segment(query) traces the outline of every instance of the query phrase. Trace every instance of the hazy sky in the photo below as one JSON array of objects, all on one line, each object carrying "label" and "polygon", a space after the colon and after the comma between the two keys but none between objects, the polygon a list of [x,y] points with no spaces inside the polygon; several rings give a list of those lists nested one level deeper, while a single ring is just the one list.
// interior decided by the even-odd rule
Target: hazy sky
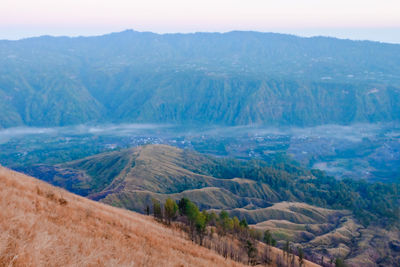
[{"label": "hazy sky", "polygon": [[140,1],[128,0],[1,0],[0,11],[0,39],[15,39],[46,34],[55,35],[91,35],[130,29],[163,33],[168,32],[181,32],[247,30],[267,31],[293,33],[306,36],[317,35],[327,35],[355,39],[366,39],[400,43],[400,0],[244,0],[203,0],[199,1],[181,0],[144,0]]}]

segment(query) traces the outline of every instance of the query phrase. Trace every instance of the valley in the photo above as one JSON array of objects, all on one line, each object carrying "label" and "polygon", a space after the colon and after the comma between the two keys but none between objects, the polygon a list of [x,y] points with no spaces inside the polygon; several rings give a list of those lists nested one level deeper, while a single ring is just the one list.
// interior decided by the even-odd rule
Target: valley
[{"label": "valley", "polygon": [[[224,210],[239,218],[244,218],[256,229],[271,230],[281,248],[286,239],[296,245],[302,245],[309,256],[317,263],[323,256],[326,260],[341,257],[358,265],[363,264],[372,265],[377,262],[392,264],[398,260],[398,253],[389,246],[391,242],[395,244],[400,240],[398,220],[399,188],[388,185],[378,189],[375,184],[370,185],[348,181],[340,182],[316,172],[311,172],[298,166],[280,162],[272,165],[260,162],[231,160],[224,158],[217,158],[165,145],[148,145],[140,147],[101,154],[65,163],[53,165],[40,164],[20,170],[29,174],[87,197],[110,205],[144,213],[146,206],[151,204],[152,199],[157,199],[162,202],[169,198],[176,200],[186,197],[195,202],[199,208],[217,212]],[[375,195],[374,202],[365,203],[365,192],[376,191],[383,195]],[[371,252],[377,243],[382,244],[379,256]],[[382,205],[389,205],[386,211]],[[356,197],[348,199],[349,195]],[[366,205],[359,210],[360,205]]]},{"label": "valley", "polygon": [[256,265],[289,266],[289,256],[301,266],[305,254],[305,266],[396,266],[400,264],[400,45],[368,41],[356,41],[325,37],[308,38],[285,34],[238,31],[219,33],[173,33],[163,34],[128,30],[99,36],[61,37],[43,36],[12,41],[0,39],[0,209],[0,266],[229,266]]},{"label": "valley", "polygon": [[10,128],[0,131],[0,164],[12,168],[25,167],[36,164],[55,164],[74,160],[103,152],[128,148],[149,144],[164,144],[221,157],[231,157],[243,159],[256,159],[267,160],[276,159],[296,161],[304,167],[322,170],[339,179],[348,178],[358,180],[362,179],[379,182],[399,182],[400,176],[400,125],[392,123],[390,124],[358,124],[346,126],[330,125],[303,128],[289,127],[274,127],[252,126],[230,127],[208,126],[183,126],[167,124],[126,124],[84,125],[68,127],[44,128]]}]

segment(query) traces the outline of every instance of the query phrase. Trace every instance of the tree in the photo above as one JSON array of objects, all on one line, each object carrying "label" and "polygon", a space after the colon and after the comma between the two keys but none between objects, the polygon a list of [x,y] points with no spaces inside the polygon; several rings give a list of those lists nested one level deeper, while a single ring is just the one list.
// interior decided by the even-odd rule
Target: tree
[{"label": "tree", "polygon": [[295,267],[293,266],[295,266],[295,255],[293,254],[291,254],[291,266]]},{"label": "tree", "polygon": [[299,266],[302,267],[304,264],[304,253],[301,247],[298,247],[298,256]]},{"label": "tree", "polygon": [[272,260],[271,255],[271,250],[270,246],[265,246],[264,252],[262,256],[262,262],[268,265],[271,264]]},{"label": "tree", "polygon": [[271,235],[270,230],[266,230],[264,233],[263,241],[268,245],[271,246],[272,244],[272,233]]},{"label": "tree", "polygon": [[222,210],[219,215],[220,219],[220,220],[224,220],[229,219],[229,215],[228,212],[227,212],[224,210]]},{"label": "tree", "polygon": [[343,259],[339,258],[338,257],[335,261],[335,267],[346,267],[346,265]]},{"label": "tree", "polygon": [[224,235],[228,232],[230,232],[232,231],[234,226],[234,222],[233,219],[230,218],[228,213],[225,211],[221,211],[219,215],[219,219],[220,233]]},{"label": "tree", "polygon": [[254,245],[252,241],[248,240],[247,240],[245,244],[245,248],[248,256],[248,263],[251,265],[255,265],[256,261],[257,252],[257,248]]},{"label": "tree", "polygon": [[163,216],[160,202],[158,200],[153,198],[152,200],[153,204],[153,214],[155,218],[161,221],[163,220]]},{"label": "tree", "polygon": [[266,230],[264,233],[263,240],[267,245],[266,247],[265,245],[265,250],[263,255],[263,259],[264,263],[269,264],[272,262],[271,255],[271,248],[272,242],[273,240],[272,235],[269,230]]},{"label": "tree", "polygon": [[179,212],[181,216],[186,215],[186,207],[189,202],[190,202],[190,200],[184,197],[178,202]]},{"label": "tree", "polygon": [[175,201],[170,198],[169,198],[167,199],[166,199],[164,207],[165,215],[168,224],[172,223],[171,222],[171,220],[172,220],[176,217],[177,209],[178,211],[178,206]]},{"label": "tree", "polygon": [[191,240],[194,241],[195,233],[195,225],[198,214],[200,213],[198,207],[192,202],[188,200],[186,203],[184,214],[186,215],[189,223],[190,234],[191,236]]},{"label": "tree", "polygon": [[283,249],[284,253],[286,252],[286,257],[287,267],[289,264],[289,259],[290,249],[290,245],[289,241],[286,241],[285,245]]},{"label": "tree", "polygon": [[239,219],[235,216],[234,215],[233,222],[233,228],[236,233],[240,232],[241,229],[239,228],[241,228]]},{"label": "tree", "polygon": [[272,260],[271,255],[272,254],[271,250],[271,246],[272,238],[270,233],[267,229],[264,234],[264,238],[263,239],[266,244],[262,258],[264,263],[269,264],[267,265],[271,264]]},{"label": "tree", "polygon": [[207,219],[207,221],[206,219],[208,225],[216,226],[218,218],[218,217],[215,212],[206,212],[204,209],[203,213],[206,215]]},{"label": "tree", "polygon": [[252,228],[248,230],[250,237],[255,240],[262,240],[262,232],[256,229]]},{"label": "tree", "polygon": [[200,241],[200,245],[204,244],[203,243],[203,239],[205,235],[207,223],[206,225],[206,216],[204,213],[200,212],[199,212],[196,217],[195,222],[196,231],[199,237]]},{"label": "tree", "polygon": [[239,223],[242,228],[248,228],[248,224],[245,218],[244,218],[239,222],[241,223]]}]

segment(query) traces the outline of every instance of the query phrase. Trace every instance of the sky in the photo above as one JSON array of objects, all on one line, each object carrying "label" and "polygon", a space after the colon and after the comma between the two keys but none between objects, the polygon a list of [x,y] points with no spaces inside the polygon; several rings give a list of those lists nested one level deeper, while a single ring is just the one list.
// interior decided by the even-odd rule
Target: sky
[{"label": "sky", "polygon": [[45,35],[65,35],[69,36],[90,35],[97,35],[129,29],[162,33],[185,32],[225,32],[233,30],[252,30],[256,31],[290,33],[302,36],[311,36],[320,35],[359,40],[370,40],[396,43],[400,43],[400,0],[243,0],[203,0],[199,1],[183,0],[68,0],[0,0],[0,39],[17,39],[34,36]]}]

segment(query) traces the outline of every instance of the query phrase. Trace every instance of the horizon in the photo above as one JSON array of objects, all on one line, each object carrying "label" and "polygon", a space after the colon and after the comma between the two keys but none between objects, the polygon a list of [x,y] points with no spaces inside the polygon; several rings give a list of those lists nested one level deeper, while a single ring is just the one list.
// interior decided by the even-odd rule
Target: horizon
[{"label": "horizon", "polygon": [[399,33],[398,41],[394,41],[378,39],[369,39],[360,37],[358,38],[352,38],[344,34],[340,35],[319,34],[314,31],[316,33],[312,35],[310,30],[308,35],[305,31],[301,32],[279,31],[271,31],[249,30],[235,30],[235,29],[224,31],[204,31],[182,32],[174,31],[168,32],[159,32],[148,30],[140,30],[132,28],[127,28],[116,31],[101,32],[97,33],[96,32],[83,34],[47,34],[47,33],[21,37],[19,38],[0,38],[0,41],[18,41],[28,39],[44,37],[51,37],[58,38],[56,37],[79,38],[86,38],[93,37],[104,36],[112,34],[117,34],[130,31],[134,32],[143,33],[150,33],[159,35],[178,34],[196,34],[200,33],[219,34],[227,34],[233,32],[251,32],[265,34],[277,34],[288,35],[297,37],[302,38],[315,38],[319,37],[324,38],[330,38],[342,40],[358,41],[375,42],[391,44],[400,44],[400,28],[392,29],[390,30],[394,31],[398,31]]},{"label": "horizon", "polygon": [[4,0],[0,14],[0,39],[15,40],[45,35],[58,36],[86,36],[101,35],[133,28],[139,31],[147,31],[158,33],[228,32],[233,30],[244,31],[272,32],[296,35],[301,37],[324,36],[343,39],[376,41],[390,43],[400,43],[400,2],[396,0],[354,0],[350,2],[345,0],[328,1],[308,0],[299,1],[295,0],[284,0],[277,2],[258,0],[252,0],[248,4],[238,0],[221,0],[217,2],[211,0],[195,1],[171,0],[167,2],[159,0],[137,1],[117,0],[113,1],[105,0],[42,0],[38,1],[26,0]]}]

